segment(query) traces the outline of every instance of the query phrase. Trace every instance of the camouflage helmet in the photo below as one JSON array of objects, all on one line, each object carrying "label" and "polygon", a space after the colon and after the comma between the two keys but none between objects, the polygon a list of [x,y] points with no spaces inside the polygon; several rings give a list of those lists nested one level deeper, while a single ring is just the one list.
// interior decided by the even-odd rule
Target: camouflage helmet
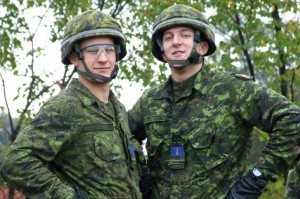
[{"label": "camouflage helmet", "polygon": [[165,62],[162,56],[162,52],[157,42],[157,39],[162,37],[163,32],[167,29],[172,27],[181,26],[186,26],[191,27],[196,30],[199,30],[202,38],[204,37],[207,42],[208,42],[209,46],[208,52],[204,55],[210,55],[214,53],[216,49],[215,38],[214,34],[210,26],[205,18],[201,12],[191,7],[184,5],[178,4],[169,7],[160,13],[157,18],[155,23],[153,27],[153,31],[151,40],[152,50],[153,55],[159,60]]},{"label": "camouflage helmet", "polygon": [[117,45],[119,45],[121,49],[121,53],[119,55],[118,59],[120,60],[125,57],[127,52],[126,49],[125,38],[122,32],[120,24],[113,18],[99,11],[92,10],[86,11],[82,13],[70,20],[66,26],[62,43],[61,44],[61,59],[63,64],[71,64],[68,58],[69,53],[73,50],[75,43],[80,40],[85,38],[97,36],[108,36],[113,37]]}]

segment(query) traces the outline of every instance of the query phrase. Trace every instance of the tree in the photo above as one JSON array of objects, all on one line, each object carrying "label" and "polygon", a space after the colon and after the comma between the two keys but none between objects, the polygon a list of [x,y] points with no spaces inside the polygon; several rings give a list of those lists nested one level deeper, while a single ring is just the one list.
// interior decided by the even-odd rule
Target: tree
[{"label": "tree", "polygon": [[[219,52],[224,53],[221,57],[221,63],[230,69],[235,68],[238,61],[242,67],[248,67],[248,73],[254,76],[258,81],[267,85],[292,100],[299,97],[293,91],[295,87],[294,85],[299,83],[294,77],[298,75],[299,63],[298,57],[300,52],[298,47],[292,44],[296,41],[299,41],[299,14],[297,17],[296,13],[299,8],[299,2],[295,1],[217,1],[210,1],[209,5],[216,9],[216,14],[211,19],[215,27],[226,36],[229,40],[225,42],[221,41]],[[265,74],[269,75],[266,78]]]}]

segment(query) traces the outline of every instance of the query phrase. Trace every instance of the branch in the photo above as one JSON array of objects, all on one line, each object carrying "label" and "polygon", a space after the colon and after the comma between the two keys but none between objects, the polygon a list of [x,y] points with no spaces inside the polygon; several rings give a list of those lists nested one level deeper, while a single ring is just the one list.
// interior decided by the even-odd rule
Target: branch
[{"label": "branch", "polygon": [[38,25],[34,33],[32,35],[29,29],[28,28],[28,32],[31,44],[31,54],[30,52],[31,58],[31,63],[29,68],[31,72],[31,81],[29,87],[29,91],[27,96],[25,108],[22,109],[19,119],[18,123],[12,134],[12,142],[15,139],[17,134],[21,128],[23,123],[24,117],[33,101],[40,97],[43,94],[49,90],[53,85],[48,87],[44,87],[44,89],[36,95],[32,97],[33,90],[37,77],[34,73],[34,67],[33,69],[34,64],[34,60],[35,56],[34,57],[35,51],[34,46],[34,42],[33,40],[42,22],[50,8],[53,3],[53,1],[46,10],[44,14],[40,18]]},{"label": "branch", "polygon": [[227,35],[228,31],[223,30],[217,27],[214,28],[216,29],[224,35],[228,37],[237,45],[241,44],[233,37],[228,34]]},{"label": "branch", "polygon": [[105,2],[105,0],[99,0],[98,2],[98,6],[101,12],[103,10]]},{"label": "branch", "polygon": [[[280,59],[282,66],[281,64],[280,71],[280,75],[285,75],[286,73],[286,63],[285,59],[284,52],[281,46],[278,46],[279,56],[279,61]],[[278,6],[275,4],[273,4],[274,8],[273,12],[272,10],[272,15],[274,20],[279,23],[281,20],[279,15]],[[281,80],[281,93],[286,97],[288,97],[287,87],[287,83],[285,79],[283,77]],[[277,35],[278,35],[282,32],[281,29],[280,25],[277,25],[275,22],[275,26],[274,28]]]},{"label": "branch", "polygon": [[[250,21],[255,20],[251,18],[253,18],[252,15],[252,10],[254,10],[254,5],[253,1],[251,1],[251,5],[250,12],[248,19],[248,20],[245,24],[245,30],[247,30],[247,26],[249,22]],[[246,37],[248,42],[249,41],[251,40],[248,38],[250,38],[247,31],[245,31]]]},{"label": "branch", "polygon": [[116,4],[115,9],[112,10],[111,15],[113,18],[116,18],[116,15],[117,17],[126,5],[127,3],[128,5],[128,0],[125,1],[123,5],[122,4],[123,1],[122,0],[118,0]]},{"label": "branch", "polygon": [[[2,75],[0,72],[1,81],[2,79],[3,89],[3,94],[5,102],[6,107],[8,111],[8,117],[11,130],[11,132],[14,132],[14,126],[12,118],[10,109],[7,101],[6,92],[5,83]],[[13,141],[12,139],[11,141]]]},{"label": "branch", "polygon": [[255,81],[255,76],[254,69],[253,65],[251,61],[251,57],[248,51],[244,46],[245,46],[245,41],[242,31],[240,27],[241,26],[240,19],[238,14],[236,14],[235,17],[235,21],[238,27],[238,33],[241,43],[242,47],[243,45],[243,50],[242,50],[246,58],[246,60],[248,64],[248,66],[251,76],[253,76],[253,80]]},{"label": "branch", "polygon": [[40,20],[36,29],[33,35],[31,36],[34,37],[38,30],[44,18],[48,12],[50,8],[53,3],[54,2],[51,2],[48,8],[47,8],[45,12],[40,19]]},{"label": "branch", "polygon": [[31,47],[31,66],[30,68],[32,73],[31,76],[32,81],[31,82],[29,87],[29,91],[27,97],[27,104],[29,104],[33,101],[32,100],[30,96],[31,96],[35,81],[36,78],[34,74],[34,68],[33,70],[34,62],[34,57],[35,51],[34,46],[34,42],[33,40],[40,26],[41,25],[44,18],[48,12],[50,8],[52,3],[51,3],[44,13],[40,19],[37,27],[34,33],[32,35],[29,29],[28,30],[28,34],[30,35]]},{"label": "branch", "polygon": [[[214,27],[223,34],[231,39],[236,45],[240,45],[239,41],[234,38],[234,37],[229,35],[228,33],[227,35],[228,31],[220,29],[221,28]],[[234,16],[230,13],[228,13],[228,14],[230,18],[229,17],[230,20],[228,21],[235,21],[235,16]]]},{"label": "branch", "polygon": [[296,74],[296,70],[298,69],[294,68],[292,71],[292,78],[290,86],[291,92],[291,101],[294,102],[294,87],[293,87],[295,79]]},{"label": "branch", "polygon": [[[16,134],[19,130],[20,130],[24,119],[24,115],[26,114],[29,109],[30,106],[34,101],[35,100],[41,97],[44,93],[48,92],[50,88],[51,88],[56,84],[54,83],[50,86],[46,86],[36,95],[30,98],[30,100],[27,100],[27,102],[25,108],[21,110],[19,121],[15,129]],[[14,136],[16,136],[15,134]]]}]

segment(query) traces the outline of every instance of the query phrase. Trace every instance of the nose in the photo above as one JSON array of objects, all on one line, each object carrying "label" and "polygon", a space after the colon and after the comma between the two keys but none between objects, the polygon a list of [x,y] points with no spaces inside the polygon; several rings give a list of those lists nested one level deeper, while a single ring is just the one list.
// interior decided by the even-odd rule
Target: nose
[{"label": "nose", "polygon": [[104,49],[100,48],[97,54],[98,56],[97,60],[98,58],[98,62],[104,62],[108,60],[107,57],[107,55]]},{"label": "nose", "polygon": [[177,45],[181,44],[180,36],[176,34],[173,36],[173,45]]}]

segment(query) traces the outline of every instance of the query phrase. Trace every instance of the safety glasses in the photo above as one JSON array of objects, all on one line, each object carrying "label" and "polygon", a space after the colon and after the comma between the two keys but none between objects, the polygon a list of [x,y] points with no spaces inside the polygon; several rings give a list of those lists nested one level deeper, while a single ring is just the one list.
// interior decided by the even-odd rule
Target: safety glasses
[{"label": "safety glasses", "polygon": [[96,45],[92,45],[84,47],[80,49],[85,55],[93,57],[98,57],[101,53],[102,52],[107,56],[115,55],[120,53],[120,47],[116,45],[110,44],[94,44]]}]

